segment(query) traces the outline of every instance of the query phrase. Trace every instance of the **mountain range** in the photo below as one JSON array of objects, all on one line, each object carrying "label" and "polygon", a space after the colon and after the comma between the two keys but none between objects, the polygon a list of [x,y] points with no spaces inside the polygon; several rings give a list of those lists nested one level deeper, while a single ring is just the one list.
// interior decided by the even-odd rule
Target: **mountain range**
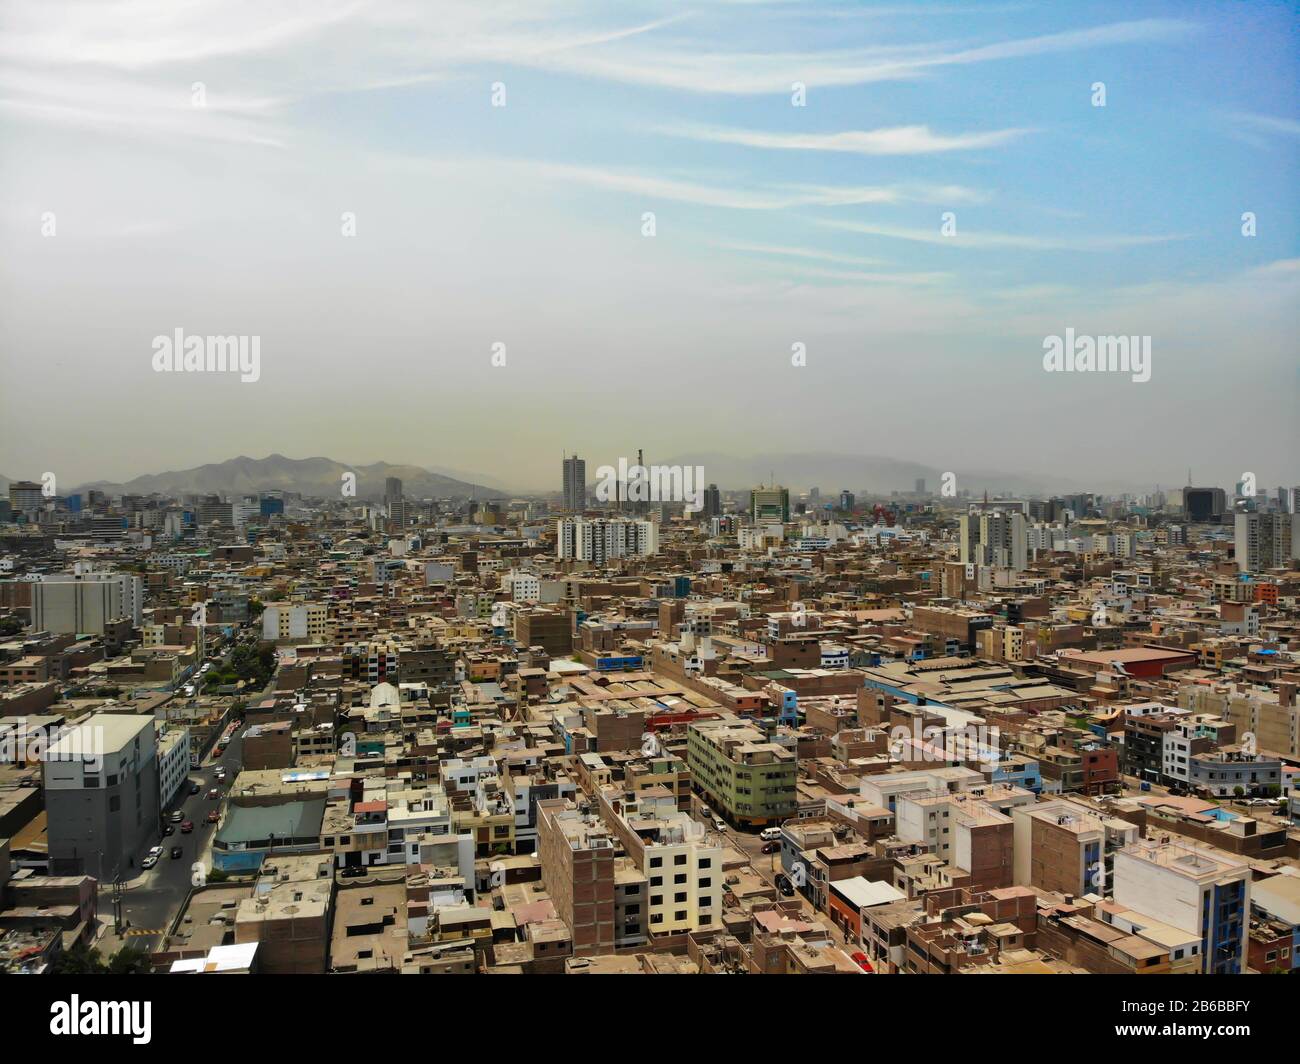
[{"label": "mountain range", "polygon": [[345,473],[356,473],[356,498],[367,500],[383,499],[386,477],[401,478],[405,495],[410,498],[463,496],[481,499],[506,497],[506,491],[461,480],[417,466],[381,462],[368,465],[352,465],[322,456],[295,460],[276,453],[258,460],[244,456],[183,470],[143,475],[125,482],[94,481],[80,485],[74,492],[94,489],[113,494],[151,494],[214,493],[233,496],[275,490],[289,491],[324,498],[339,496]]}]

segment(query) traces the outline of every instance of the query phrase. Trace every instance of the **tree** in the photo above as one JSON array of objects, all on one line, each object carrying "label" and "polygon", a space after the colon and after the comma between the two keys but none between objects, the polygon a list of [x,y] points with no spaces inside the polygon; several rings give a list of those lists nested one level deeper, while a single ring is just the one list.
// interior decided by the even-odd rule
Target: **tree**
[{"label": "tree", "polygon": [[98,951],[79,941],[69,950],[59,954],[52,963],[51,970],[54,974],[86,975],[103,973],[105,967]]},{"label": "tree", "polygon": [[1242,798],[1245,794],[1245,789],[1240,785],[1234,786],[1234,795],[1238,798]]},{"label": "tree", "polygon": [[120,975],[131,974],[152,974],[152,968],[147,951],[129,946],[123,946],[113,955],[108,964],[106,970],[108,974]]}]

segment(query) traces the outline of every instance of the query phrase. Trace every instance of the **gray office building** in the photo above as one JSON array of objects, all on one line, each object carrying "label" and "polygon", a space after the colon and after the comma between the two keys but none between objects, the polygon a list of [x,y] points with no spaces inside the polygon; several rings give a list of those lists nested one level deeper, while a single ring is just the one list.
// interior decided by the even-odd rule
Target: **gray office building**
[{"label": "gray office building", "polygon": [[585,461],[576,455],[563,459],[563,509],[580,513],[586,509],[585,470]]},{"label": "gray office building", "polygon": [[103,882],[137,876],[144,851],[160,837],[160,792],[156,733],[154,716],[101,712],[66,730],[46,750],[43,768],[50,875],[88,874]]}]

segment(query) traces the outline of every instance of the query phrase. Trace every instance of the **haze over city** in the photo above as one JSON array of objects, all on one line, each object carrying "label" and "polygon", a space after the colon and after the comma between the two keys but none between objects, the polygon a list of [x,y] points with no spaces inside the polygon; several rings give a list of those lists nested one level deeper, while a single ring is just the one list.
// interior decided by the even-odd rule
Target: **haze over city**
[{"label": "haze over city", "polygon": [[[8,4],[0,12],[0,237],[8,250],[0,267],[0,472],[16,479],[54,470],[69,485],[272,454],[445,468],[516,490],[553,490],[561,452],[674,460],[783,453],[879,456],[939,470],[1001,472],[1053,485],[1135,488],[1237,481],[1249,469],[1268,485],[1296,480],[1300,269],[1293,178],[1299,142],[1294,11],[1286,4],[1026,4],[842,5],[825,3],[585,4],[155,4]],[[261,376],[155,373],[151,342],[180,328],[191,334],[260,337]],[[1066,332],[1151,337],[1151,376],[1043,372],[1043,339]]]}]

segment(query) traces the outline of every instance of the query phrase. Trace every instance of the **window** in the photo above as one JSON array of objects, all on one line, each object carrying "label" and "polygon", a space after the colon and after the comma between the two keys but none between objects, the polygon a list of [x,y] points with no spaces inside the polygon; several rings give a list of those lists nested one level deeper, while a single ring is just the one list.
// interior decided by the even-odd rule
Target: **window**
[{"label": "window", "polygon": [[663,861],[662,856],[653,856],[650,860],[650,867],[655,868],[663,867],[662,866]]},{"label": "window", "polygon": [[685,921],[687,918],[687,910],[677,910],[674,915],[674,921]]},{"label": "window", "polygon": [[679,904],[687,902],[688,895],[687,892],[677,892],[674,896],[674,901]]},{"label": "window", "polygon": [[684,854],[677,854],[674,858],[674,864],[678,866],[686,864],[687,860],[687,856]]},{"label": "window", "polygon": [[678,885],[685,884],[687,881],[687,875],[684,873],[679,873],[674,876],[674,883]]},{"label": "window", "polygon": [[699,880],[698,885],[699,889],[708,889],[711,885],[711,878],[706,877]]}]

